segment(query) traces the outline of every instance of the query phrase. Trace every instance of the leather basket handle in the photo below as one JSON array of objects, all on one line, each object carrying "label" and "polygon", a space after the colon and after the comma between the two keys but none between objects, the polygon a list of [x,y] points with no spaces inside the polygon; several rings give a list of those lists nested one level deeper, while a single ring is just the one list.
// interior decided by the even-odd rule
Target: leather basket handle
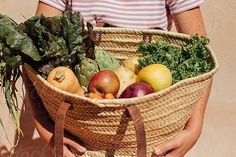
[{"label": "leather basket handle", "polygon": [[71,104],[63,102],[62,102],[59,107],[57,112],[56,117],[54,133],[54,140],[56,157],[63,157],[63,148],[64,142],[63,144],[64,131],[65,117],[68,110],[71,105]]},{"label": "leather basket handle", "polygon": [[146,147],[146,134],[145,132],[143,120],[141,114],[139,110],[136,106],[129,106],[125,108],[128,110],[128,111],[131,117],[133,122],[134,122],[136,136],[137,146],[137,157],[146,157],[147,152]]},{"label": "leather basket handle", "polygon": [[[146,134],[145,132],[143,120],[141,114],[139,110],[136,106],[128,106],[126,108],[131,118],[134,123],[136,136],[137,146],[137,157],[146,157]],[[56,116],[55,127],[54,131],[54,135],[55,149],[56,157],[63,157],[63,148],[64,142],[63,144],[64,130],[65,120],[66,114],[71,105],[71,104],[63,102],[62,102],[59,107]]]}]

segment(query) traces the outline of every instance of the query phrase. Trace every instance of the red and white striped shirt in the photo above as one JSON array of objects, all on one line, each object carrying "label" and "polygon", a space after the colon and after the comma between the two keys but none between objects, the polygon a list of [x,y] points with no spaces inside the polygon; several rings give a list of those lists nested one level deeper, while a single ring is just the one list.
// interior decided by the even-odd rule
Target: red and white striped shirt
[{"label": "red and white striped shirt", "polygon": [[[171,14],[177,14],[193,8],[199,6],[205,0],[72,0],[72,10],[81,12],[81,13],[84,18],[85,22],[89,22],[93,25],[99,22],[107,23],[114,26],[120,27],[145,29],[150,28],[159,28],[165,30],[167,30],[168,23],[166,5],[169,9]],[[60,10],[65,12],[65,0],[40,0],[40,1]]]}]

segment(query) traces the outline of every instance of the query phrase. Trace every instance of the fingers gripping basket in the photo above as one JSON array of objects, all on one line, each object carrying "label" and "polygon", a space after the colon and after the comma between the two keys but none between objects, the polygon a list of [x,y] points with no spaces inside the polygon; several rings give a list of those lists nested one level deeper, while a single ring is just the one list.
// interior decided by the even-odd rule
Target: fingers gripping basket
[{"label": "fingers gripping basket", "polygon": [[[107,100],[96,100],[83,97],[68,93],[56,88],[51,85],[34,71],[30,66],[24,64],[27,74],[33,83],[49,114],[53,120],[55,120],[58,109],[62,102],[70,103],[71,105],[66,114],[64,127],[67,131],[80,138],[83,143],[88,150],[83,156],[98,156],[113,155],[121,157],[124,156],[137,156],[137,126],[132,119],[134,117],[127,115],[127,106],[136,106],[141,116],[140,120],[144,125],[145,140],[143,145],[146,149],[145,152],[147,156],[151,156],[153,149],[162,143],[169,141],[179,132],[183,129],[190,116],[193,107],[199,100],[203,92],[207,87],[210,80],[217,70],[218,63],[211,48],[208,47],[214,67],[211,71],[205,74],[192,78],[181,81],[162,91],[144,96],[139,98]],[[134,55],[140,55],[136,52],[139,42],[143,40],[148,41],[162,41],[169,42],[176,45],[182,45],[189,42],[189,36],[171,33],[155,30],[139,30],[115,28],[95,28],[95,37],[98,41],[96,46],[104,49],[111,53],[119,59],[125,59]]]}]

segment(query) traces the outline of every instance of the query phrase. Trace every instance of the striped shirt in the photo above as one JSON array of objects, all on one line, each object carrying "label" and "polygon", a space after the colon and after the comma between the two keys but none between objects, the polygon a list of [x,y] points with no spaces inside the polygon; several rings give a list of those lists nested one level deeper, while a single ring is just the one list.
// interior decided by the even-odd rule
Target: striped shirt
[{"label": "striped shirt", "polygon": [[[205,0],[72,0],[72,11],[77,11],[81,12],[85,22],[90,22],[93,26],[100,22],[109,24],[117,27],[136,28],[144,29],[151,28],[159,28],[167,31],[168,22],[167,13],[167,6],[170,14],[177,14],[196,7],[200,5]],[[42,2],[62,11],[65,11],[65,0],[39,0]]]}]

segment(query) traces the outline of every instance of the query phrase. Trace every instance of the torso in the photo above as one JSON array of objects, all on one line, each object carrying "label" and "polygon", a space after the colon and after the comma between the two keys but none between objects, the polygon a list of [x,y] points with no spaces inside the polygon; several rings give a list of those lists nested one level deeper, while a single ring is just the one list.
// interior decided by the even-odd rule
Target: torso
[{"label": "torso", "polygon": [[100,22],[109,24],[115,26],[120,27],[145,29],[146,28],[159,28],[165,30],[167,29],[167,14],[166,9],[165,0],[95,0],[97,1],[91,0],[73,0],[72,5],[72,11],[80,11],[84,18],[85,22],[89,22],[93,25]]}]

